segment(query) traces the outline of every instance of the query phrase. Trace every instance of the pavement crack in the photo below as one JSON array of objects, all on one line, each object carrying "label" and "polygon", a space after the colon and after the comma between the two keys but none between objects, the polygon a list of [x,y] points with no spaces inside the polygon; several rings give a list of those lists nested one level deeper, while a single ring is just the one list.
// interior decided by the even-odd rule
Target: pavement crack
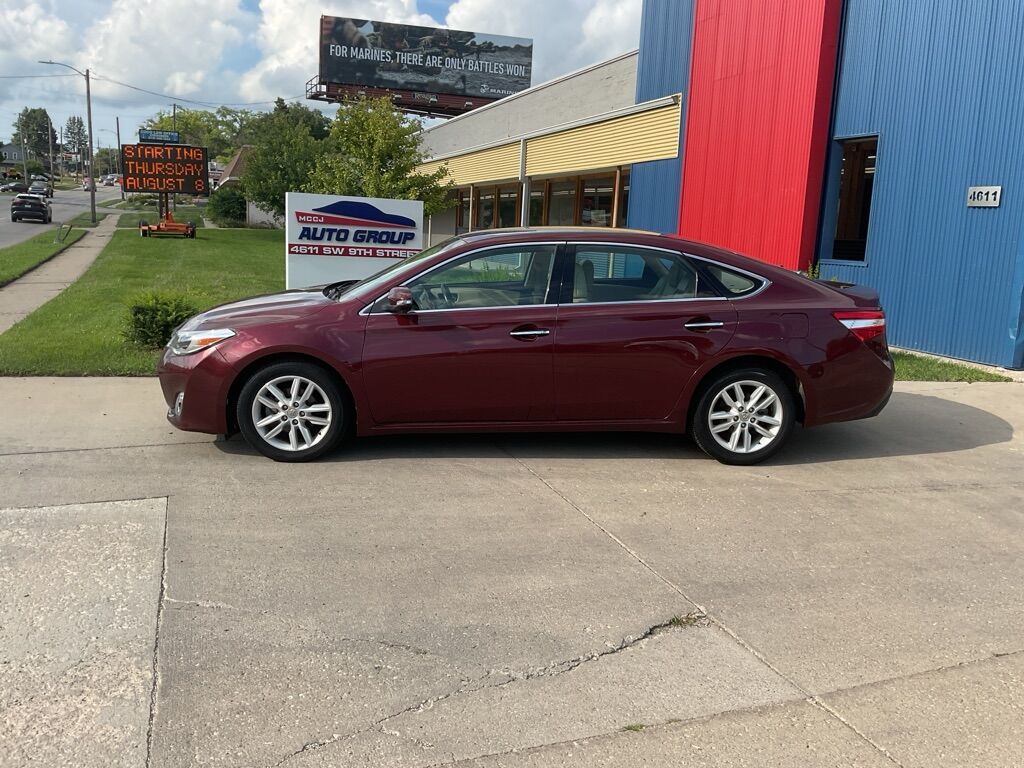
[{"label": "pavement crack", "polygon": [[160,680],[159,655],[160,634],[163,616],[164,604],[167,592],[167,537],[169,498],[165,497],[164,520],[161,549],[162,557],[160,576],[160,584],[158,596],[152,660],[152,685],[150,695],[146,742],[146,755],[145,766],[149,768],[152,762],[154,730],[157,711],[157,703]]},{"label": "pavement crack", "polygon": [[[661,633],[687,627],[707,627],[711,622],[703,609],[696,609],[685,615],[673,617],[650,627],[639,635],[626,637],[612,647],[533,669],[520,673],[492,670],[476,678],[463,678],[455,690],[423,699],[402,709],[387,715],[358,730],[345,734],[334,734],[329,738],[307,742],[302,748],[286,756],[273,765],[277,768],[287,762],[304,754],[324,748],[342,740],[350,740],[373,731],[399,738],[407,739],[424,749],[432,749],[435,745],[399,731],[386,728],[388,723],[407,714],[428,711],[440,702],[466,694],[505,687],[520,682],[566,674],[589,662],[626,651]],[[488,684],[479,685],[490,679],[495,681]]]}]

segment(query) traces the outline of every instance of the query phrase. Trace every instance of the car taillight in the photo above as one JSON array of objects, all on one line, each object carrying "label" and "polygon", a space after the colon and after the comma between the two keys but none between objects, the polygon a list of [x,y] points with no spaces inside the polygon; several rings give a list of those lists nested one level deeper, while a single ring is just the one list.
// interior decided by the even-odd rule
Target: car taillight
[{"label": "car taillight", "polygon": [[885,313],[880,310],[856,310],[852,311],[836,311],[832,313],[834,317],[862,342],[866,342],[884,334],[886,326]]}]

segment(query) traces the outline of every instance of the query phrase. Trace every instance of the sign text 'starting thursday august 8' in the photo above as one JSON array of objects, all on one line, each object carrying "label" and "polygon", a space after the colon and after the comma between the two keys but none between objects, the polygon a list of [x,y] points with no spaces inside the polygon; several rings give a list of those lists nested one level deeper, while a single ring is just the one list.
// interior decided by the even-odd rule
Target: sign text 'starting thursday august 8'
[{"label": "sign text 'starting thursday august 8'", "polygon": [[164,192],[197,195],[204,195],[209,193],[207,148],[202,147],[175,145],[135,144],[122,146],[123,189],[127,192]]}]

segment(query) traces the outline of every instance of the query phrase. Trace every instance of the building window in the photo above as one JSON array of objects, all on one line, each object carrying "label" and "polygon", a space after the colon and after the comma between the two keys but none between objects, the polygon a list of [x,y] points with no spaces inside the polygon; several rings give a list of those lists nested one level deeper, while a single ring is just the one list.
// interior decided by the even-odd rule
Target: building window
[{"label": "building window", "polygon": [[617,221],[616,226],[621,227],[628,227],[628,208],[630,184],[630,175],[628,171],[623,171],[621,175],[621,187]]},{"label": "building window", "polygon": [[470,197],[468,189],[463,189],[458,191],[457,196],[456,219],[456,234],[460,234],[467,231],[468,227],[470,211]]},{"label": "building window", "polygon": [[498,204],[498,221],[497,226],[503,228],[514,227],[518,225],[519,207],[519,185],[512,187],[504,187],[499,189]]},{"label": "building window", "polygon": [[547,225],[556,226],[571,226],[576,224],[577,179],[566,181],[551,182]]},{"label": "building window", "polygon": [[531,189],[530,193],[529,214],[529,226],[544,226],[545,193],[546,185],[544,182],[538,182],[539,189]]},{"label": "building window", "polygon": [[486,188],[478,191],[474,229],[488,229],[494,227],[495,202],[495,192],[494,188]]},{"label": "building window", "polygon": [[584,179],[582,194],[581,225],[588,226],[612,227],[613,222],[614,194],[615,177]]},{"label": "building window", "polygon": [[832,259],[863,262],[865,258],[875,171],[876,167],[878,140],[877,136],[842,141],[842,160],[836,229],[832,255]]}]

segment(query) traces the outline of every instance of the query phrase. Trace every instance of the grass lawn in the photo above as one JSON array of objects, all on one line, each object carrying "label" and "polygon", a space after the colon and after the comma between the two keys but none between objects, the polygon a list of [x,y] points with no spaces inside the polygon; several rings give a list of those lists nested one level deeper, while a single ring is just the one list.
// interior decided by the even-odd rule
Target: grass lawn
[{"label": "grass lawn", "polygon": [[71,190],[76,189],[81,186],[81,182],[78,182],[72,179],[73,180],[66,180],[54,182],[53,187],[58,190]]},{"label": "grass lawn", "polygon": [[983,382],[1003,382],[1012,380],[1008,377],[953,362],[938,360],[910,353],[893,351],[892,355],[896,368],[896,380],[901,381]]},{"label": "grass lawn", "polygon": [[54,244],[55,228],[47,228],[35,236],[19,244],[0,249],[0,287],[7,284],[76,242],[86,233],[82,230],[72,230],[63,242]]},{"label": "grass lawn", "polygon": [[[97,225],[91,222],[91,214],[88,210],[84,212],[76,215],[65,223],[70,224],[75,227],[93,227]],[[97,224],[112,213],[105,211],[97,210],[96,214]]]},{"label": "grass lawn", "polygon": [[[121,228],[132,228],[137,229],[141,219],[154,225],[159,219],[157,212],[153,209],[142,211],[132,211],[122,214],[117,226]],[[191,221],[195,224],[197,229],[204,226],[201,210],[197,206],[179,205],[173,213],[175,221],[183,223]]]},{"label": "grass lawn", "polygon": [[110,243],[86,273],[75,284],[0,336],[0,375],[148,375],[153,373],[159,352],[130,346],[123,338],[129,301],[140,293],[153,289],[181,292],[202,309],[238,298],[284,289],[284,237],[282,231],[260,230],[205,231],[192,238],[142,238],[130,231],[116,232]]}]

